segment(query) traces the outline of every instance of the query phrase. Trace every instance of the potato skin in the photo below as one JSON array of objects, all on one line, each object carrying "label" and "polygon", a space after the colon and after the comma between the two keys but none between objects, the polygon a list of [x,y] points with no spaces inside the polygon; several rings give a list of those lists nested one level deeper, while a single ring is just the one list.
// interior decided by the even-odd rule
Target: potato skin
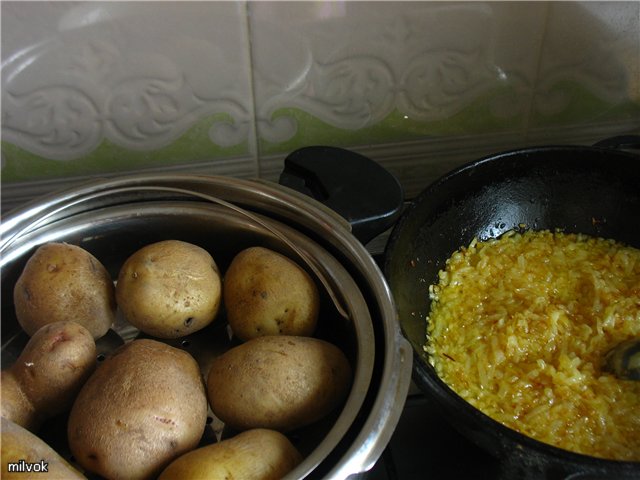
[{"label": "potato skin", "polygon": [[225,480],[230,478],[248,480],[279,480],[297,466],[302,460],[302,456],[286,436],[276,431],[264,429],[253,429],[241,433],[229,439],[191,451],[176,459],[163,471],[157,480]]},{"label": "potato skin", "polygon": [[3,419],[7,419],[20,426],[34,432],[44,420],[38,414],[30,399],[26,396],[22,387],[15,375],[9,370],[3,370],[0,377],[1,401],[1,415]]},{"label": "potato skin", "polygon": [[186,242],[175,240],[167,240],[148,245],[137,251],[126,260],[119,273],[116,289],[117,302],[128,321],[142,331],[154,337],[168,339],[181,337],[195,332],[207,326],[215,319],[220,307],[222,286],[218,267],[210,254],[200,247]]},{"label": "potato skin", "polygon": [[288,258],[274,251],[261,247],[252,247],[242,251],[235,256],[225,274],[223,292],[229,325],[236,336],[243,341],[266,335],[285,335],[312,336],[317,324],[319,309],[319,295],[316,285],[308,274],[298,265]]},{"label": "potato skin", "polygon": [[313,423],[326,415],[342,403],[350,389],[352,373],[350,365],[344,353],[334,345],[316,338],[281,335],[257,337],[229,350],[214,360],[208,375],[207,389],[210,406],[215,415],[228,425],[239,431],[256,428],[265,428],[286,432]]},{"label": "potato skin", "polygon": [[14,288],[14,304],[18,322],[28,335],[32,335],[45,324],[63,321],[73,321],[86,327],[95,339],[102,337],[109,329],[115,320],[116,305],[113,281],[104,266],[92,255],[81,247],[64,243],[48,243],[39,247],[27,262]]},{"label": "potato skin", "polygon": [[36,430],[42,421],[69,409],[80,389],[96,366],[96,346],[91,333],[83,326],[74,322],[56,322],[42,327],[32,336],[17,360],[9,369],[2,371],[2,396],[1,403],[3,416],[30,430]]},{"label": "potato skin", "polygon": [[[24,428],[3,417],[1,421],[1,458],[2,478],[6,480],[14,479],[19,480],[59,479],[76,480],[87,479],[62,457],[41,439]],[[47,465],[47,472],[9,472],[8,463],[15,463],[21,460],[30,463],[39,463],[43,460]]]},{"label": "potato skin", "polygon": [[110,479],[147,479],[156,476],[167,464],[180,455],[196,447],[204,431],[207,415],[207,403],[203,380],[196,361],[188,353],[155,340],[139,339],[126,344],[119,348],[99,366],[81,390],[71,410],[67,430],[69,446],[78,463],[87,470]]}]

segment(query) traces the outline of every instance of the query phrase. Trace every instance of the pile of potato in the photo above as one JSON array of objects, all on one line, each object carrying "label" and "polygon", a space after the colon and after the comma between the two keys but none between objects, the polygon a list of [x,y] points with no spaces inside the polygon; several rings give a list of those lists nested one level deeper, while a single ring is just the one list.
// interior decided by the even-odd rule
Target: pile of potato
[{"label": "pile of potato", "polygon": [[[352,382],[352,369],[344,353],[332,343],[313,337],[319,319],[320,301],[316,285],[309,275],[291,259],[263,247],[252,247],[237,253],[223,276],[209,252],[191,243],[171,239],[145,246],[127,258],[114,283],[102,263],[84,249],[63,243],[41,245],[28,261],[13,290],[17,321],[31,338],[15,364],[2,372],[2,473],[10,478],[7,462],[47,460],[56,478],[85,478],[35,434],[46,419],[67,412],[67,441],[76,463],[86,472],[110,479],[185,479],[208,478],[279,479],[303,460],[287,434],[322,419],[344,402]],[[202,330],[216,320],[222,309],[238,344],[214,358],[205,375],[193,355],[166,342]],[[95,342],[113,326],[118,308],[127,321],[149,337],[133,339],[116,349],[103,362],[97,363]],[[209,410],[237,435],[201,447]],[[16,473],[16,478],[30,478],[24,473]]]}]

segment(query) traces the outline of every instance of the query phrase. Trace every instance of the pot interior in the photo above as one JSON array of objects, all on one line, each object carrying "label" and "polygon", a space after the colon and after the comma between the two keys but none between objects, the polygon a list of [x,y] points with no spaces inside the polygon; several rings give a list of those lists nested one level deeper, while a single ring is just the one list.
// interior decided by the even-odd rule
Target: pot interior
[{"label": "pot interior", "polygon": [[[320,319],[315,336],[337,345],[348,357],[354,372],[351,392],[341,409],[321,421],[292,433],[290,437],[306,459],[287,478],[315,477],[317,468],[343,438],[359,412],[371,380],[374,360],[373,329],[368,307],[357,285],[344,267],[322,247],[298,231],[264,216],[259,217],[270,229],[274,228],[305,253],[316,260],[324,276],[350,318],[345,318],[339,314],[326,290],[298,254],[268,229],[233,210],[220,206],[190,201],[151,201],[111,206],[78,214],[49,223],[21,237],[2,258],[2,363],[4,367],[13,363],[29,339],[16,322],[12,301],[13,287],[27,260],[39,245],[49,242],[66,242],[83,247],[101,261],[115,280],[125,259],[144,245],[163,240],[175,239],[193,243],[209,251],[223,275],[235,255],[245,248],[259,245],[279,252],[293,259],[315,279],[321,294]],[[210,361],[217,355],[237,344],[227,328],[224,307],[212,325],[187,337],[165,342],[190,352],[199,363],[205,379]],[[140,333],[119,314],[117,322],[109,333],[98,342],[99,360],[124,342],[140,337]],[[43,439],[68,459],[72,460],[66,444],[66,417],[51,419],[39,432]],[[211,421],[206,428],[201,444],[213,442],[231,434],[210,412]]]}]

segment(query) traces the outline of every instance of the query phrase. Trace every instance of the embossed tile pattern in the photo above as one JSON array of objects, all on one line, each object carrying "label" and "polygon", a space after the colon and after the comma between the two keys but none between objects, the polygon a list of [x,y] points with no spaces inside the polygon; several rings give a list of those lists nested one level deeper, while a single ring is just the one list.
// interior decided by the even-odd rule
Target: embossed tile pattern
[{"label": "embossed tile pattern", "polygon": [[532,111],[532,125],[542,127],[557,124],[615,121],[625,118],[637,118],[638,112],[624,107],[629,101],[640,102],[640,2],[550,2],[549,7],[545,41],[542,47],[535,101]]},{"label": "embossed tile pattern", "polygon": [[[250,30],[252,37],[257,122],[260,138],[272,144],[287,142],[297,135],[300,143],[308,141],[298,112],[302,111],[322,123],[349,132],[357,132],[386,122],[391,125],[393,115],[400,120],[398,126],[389,126],[397,132],[421,125],[417,130],[418,135],[430,134],[429,125],[449,121],[482,101],[480,132],[485,121],[493,122],[495,131],[516,131],[524,128],[535,82],[537,55],[541,46],[545,8],[543,3],[524,4],[471,2],[346,2],[326,3],[304,2],[257,2],[250,5]],[[369,138],[359,138],[362,143],[376,143],[376,130]],[[473,121],[457,133],[474,133]]]},{"label": "embossed tile pattern", "polygon": [[[148,164],[155,160],[172,162],[181,158],[162,158],[162,149],[170,146],[205,119],[212,119],[198,134],[192,133],[192,141],[205,144],[186,161],[199,161],[236,147],[235,153],[246,153],[254,141],[252,133],[253,118],[245,7],[244,3],[173,2],[2,2],[3,61],[2,66],[2,139],[46,159],[69,161],[94,155],[105,142],[125,152],[160,152],[143,159]],[[108,149],[97,161],[110,162]],[[132,163],[123,167],[133,169],[140,166]],[[247,165],[255,174],[255,163]],[[171,157],[172,152],[165,152],[163,157]]]}]

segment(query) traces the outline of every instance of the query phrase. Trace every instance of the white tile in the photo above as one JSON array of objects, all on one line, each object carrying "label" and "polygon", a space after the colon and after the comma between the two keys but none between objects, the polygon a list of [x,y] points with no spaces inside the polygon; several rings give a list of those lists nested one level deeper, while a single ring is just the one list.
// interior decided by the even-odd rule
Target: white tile
[{"label": "white tile", "polygon": [[[272,122],[272,114],[282,108],[301,109],[335,128],[354,130],[375,125],[396,109],[407,118],[421,122],[446,121],[474,102],[486,98],[492,115],[503,118],[520,118],[528,111],[542,36],[544,7],[536,2],[516,5],[506,2],[256,2],[249,5],[257,116],[260,136],[270,142],[287,141],[302,127],[286,116]],[[509,87],[511,92],[507,97],[493,96],[499,87]]]},{"label": "white tile", "polygon": [[540,65],[540,78],[537,90],[535,109],[541,116],[560,114],[572,103],[576,85],[587,90],[602,100],[612,105],[627,101],[640,102],[640,1],[627,2],[550,2],[547,29]]},{"label": "white tile", "polygon": [[169,145],[197,122],[214,114],[225,113],[230,120],[214,124],[208,134],[210,143],[225,147],[246,143],[252,145],[253,105],[251,92],[249,48],[244,2],[2,2],[2,128],[3,138],[29,151],[51,159],[64,160],[79,158],[90,153],[103,139],[130,150],[152,150]]}]

